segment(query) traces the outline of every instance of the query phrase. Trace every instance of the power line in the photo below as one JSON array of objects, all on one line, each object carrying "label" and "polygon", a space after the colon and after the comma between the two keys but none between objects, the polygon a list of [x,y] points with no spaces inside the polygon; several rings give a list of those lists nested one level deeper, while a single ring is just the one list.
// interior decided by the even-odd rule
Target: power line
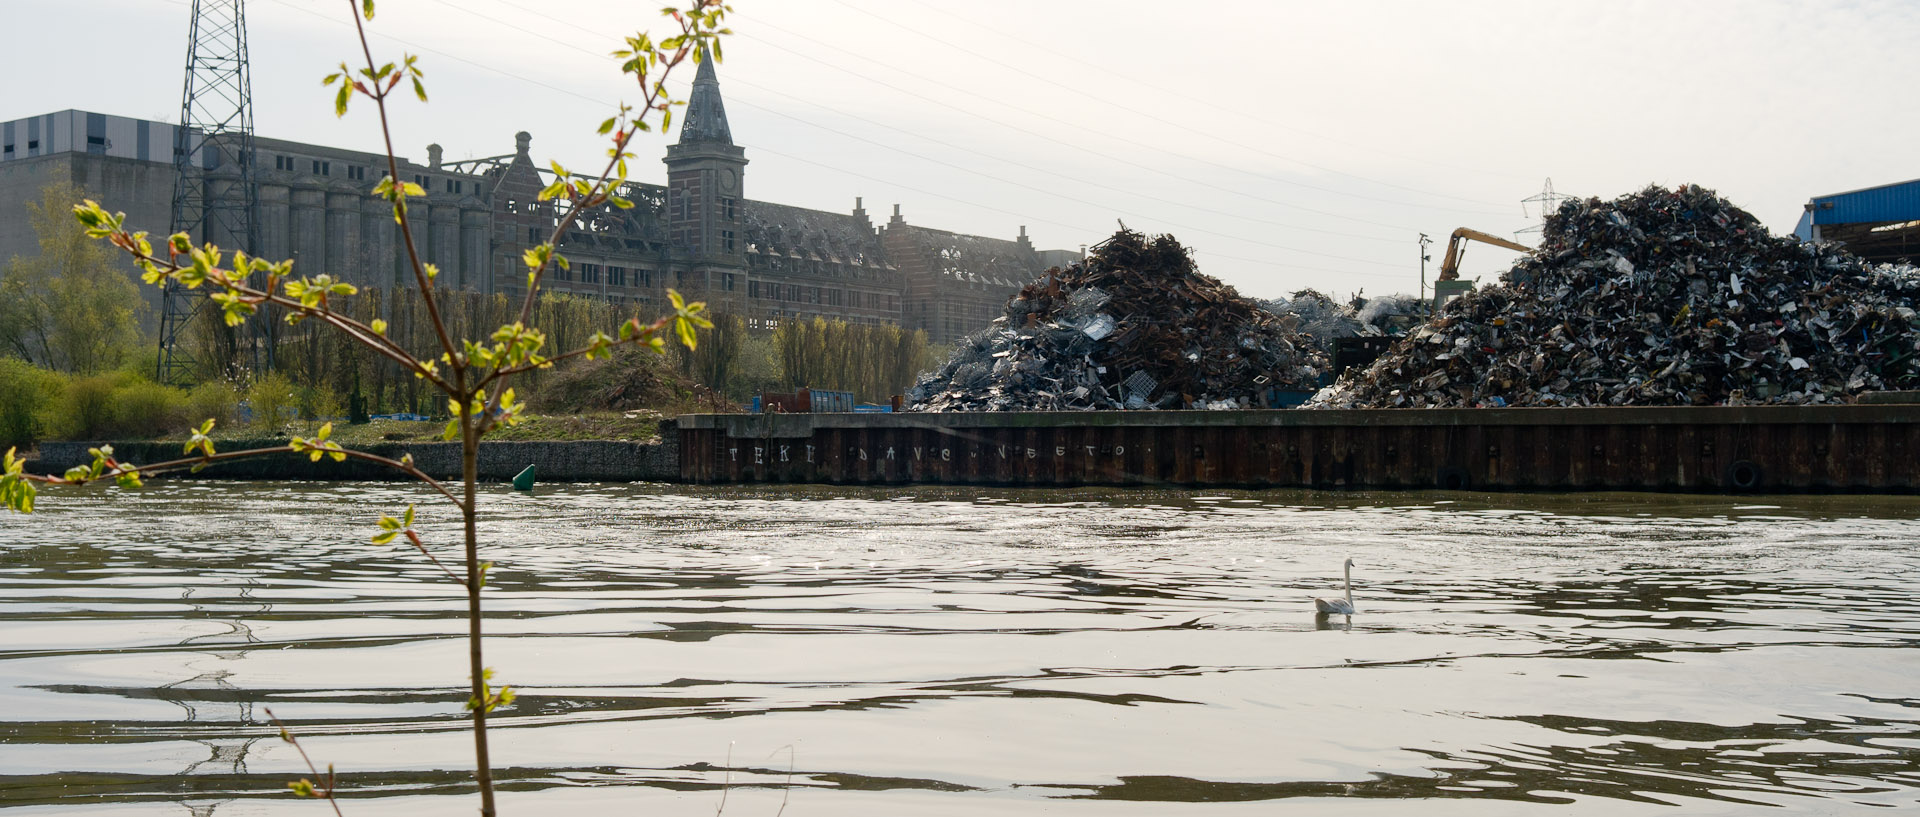
[{"label": "power line", "polygon": [[[791,119],[845,137],[895,151],[914,158],[980,176],[990,180],[1087,206],[1098,206],[1079,198],[1023,183],[994,176],[969,168],[810,121],[742,100],[736,97],[734,101],[739,104]],[[1296,253],[1378,266],[1397,267],[1397,264],[1315,251],[1238,236],[1137,213],[1119,212],[1120,215],[1138,219],[1154,219],[1183,230],[1217,236],[1273,249]],[[1047,223],[1074,229],[1080,229],[1051,220],[1018,213],[1000,208],[920,190],[895,182],[889,182],[810,160],[801,160],[814,165],[888,184],[951,201],[1029,219],[1037,223]],[[496,24],[513,27],[512,23],[438,0],[444,5],[473,14]],[[594,53],[577,45],[535,33],[535,36],[590,54]],[[799,159],[791,155],[756,145],[755,149],[789,158]],[[522,10],[558,23],[571,25],[552,17],[522,8]],[[482,66],[505,75],[519,77],[489,66]],[[516,31],[525,31],[518,27],[514,27]],[[513,3],[503,3],[518,8]],[[470,64],[479,64],[461,59]],[[456,59],[460,58],[441,54]]]},{"label": "power line", "polygon": [[[1126,105],[1086,94],[1084,90],[1071,87],[956,44],[872,12],[861,11],[842,0],[834,0],[837,4],[914,35],[943,45],[979,60],[997,65],[1027,78],[1057,87],[1079,96],[1131,114],[1138,111]],[[1297,163],[1314,169],[1419,194],[1483,204],[1487,202],[1410,188],[1355,175],[1222,138],[1217,135],[1179,125],[1175,126],[1188,132],[1281,160]],[[1174,154],[1190,161],[1200,162],[1268,181],[1295,185],[1322,192],[1387,203],[1407,205],[1415,203],[1369,196],[1282,179],[1273,179],[1238,168],[1197,157]],[[1490,211],[1446,208],[1435,205],[1416,205],[1478,214],[1495,215]],[[1125,139],[1120,140],[1144,147],[1155,147]],[[770,28],[786,31],[777,26],[766,24]],[[920,76],[911,72],[901,71],[912,76]]]},{"label": "power line", "polygon": [[[1084,200],[983,172],[852,133],[744,99],[736,95],[733,99],[736,104],[788,119],[846,138],[855,140],[1005,184],[1084,204]],[[842,116],[930,142],[949,149],[972,154],[1034,172],[1046,174],[1077,184],[1137,197],[1135,192],[1101,182],[1081,178],[987,153],[852,114],[835,112]],[[1405,239],[1366,235],[1285,223],[1183,202],[1161,201],[1166,204],[1176,204],[1182,208],[1279,228],[1305,231],[1369,241],[1399,242]],[[444,6],[520,31],[526,31],[510,22],[441,0],[434,0]],[[588,29],[511,3],[501,2],[511,8],[589,33],[595,33]],[[533,36],[589,55],[603,56],[575,43],[528,31]],[[726,81],[730,87],[744,86],[774,93],[773,89],[738,77],[731,77]],[[1167,221],[1170,225],[1193,231],[1224,235],[1204,228]],[[1117,211],[1119,215],[1138,219],[1150,217],[1140,213]],[[1279,249],[1293,249],[1282,245],[1252,241]],[[817,108],[828,107],[808,101]]]},{"label": "power line", "polygon": [[[1063,147],[1122,165],[1251,200],[1336,219],[1413,233],[1415,228],[1320,209],[1255,194],[1163,170],[1002,121],[1001,126]],[[1494,212],[1415,203],[1361,195],[1285,179],[1273,179],[1230,166],[1169,151],[1158,146],[1099,131],[1106,137],[1154,152],[1209,165],[1254,178],[1264,183],[1286,184],[1331,194],[1360,198],[1390,204],[1486,215],[1499,215]],[[937,100],[917,92],[811,56],[750,33],[737,32],[735,36],[799,57],[872,84],[977,118],[986,115],[960,108],[949,101]],[[890,71],[910,76],[957,93],[976,98],[1002,109],[1009,109],[1079,130],[1081,125],[1052,115],[1013,105],[966,88],[904,70],[853,52],[840,52]],[[510,8],[591,34],[602,33],[505,0],[494,0]],[[798,39],[808,38],[761,20],[756,24],[787,33]]]},{"label": "power line", "polygon": [[[1357,148],[1386,157],[1484,175],[1512,179],[1526,178],[1518,175],[1420,158],[1357,144],[1348,140],[1302,129],[1284,122],[1250,113],[1243,109],[1224,106],[1202,98],[1185,97],[1204,106],[1267,126],[1351,148]],[[918,2],[918,6],[989,32],[997,37],[1012,40],[1031,47],[1038,53],[1079,64],[1095,71],[1122,77],[1130,82],[1170,96],[1184,96],[1183,92],[1158,85],[1149,80],[1124,74],[1110,66],[1097,65],[1071,56],[1053,46],[1021,37],[1013,27],[992,27],[943,8],[939,3]],[[1442,197],[1487,204],[1491,202],[1419,190],[1322,167],[1289,157],[1277,156],[1309,167],[1387,186]],[[1257,148],[1248,148],[1260,152],[1266,152]]]},{"label": "power line", "polygon": [[[755,146],[755,150],[827,169],[846,175],[895,186],[905,190],[983,210],[1005,214],[1033,223],[1050,224],[1078,232],[1098,234],[1103,231],[1087,228],[922,189],[761,146]],[[610,108],[611,103],[569,89],[526,77],[500,68],[385,34],[371,34],[419,51],[432,54],[483,70]],[[1368,273],[1334,269],[1277,264],[1271,259],[1256,259],[1213,253],[1219,257],[1251,263],[1346,275],[1360,275],[1368,277],[1386,277],[1386,273]],[[1359,263],[1383,266],[1397,266],[1389,263],[1275,245],[1268,245],[1291,252]],[[286,0],[272,0],[279,5],[341,25],[345,23],[311,10],[292,5]],[[1217,233],[1209,233],[1237,241],[1250,241],[1241,237]],[[1081,200],[1067,197],[1070,201],[1089,206],[1098,206]]]},{"label": "power line", "polygon": [[[1257,201],[1338,219],[1351,220],[1405,232],[1409,228],[1356,218],[1239,191],[1135,163],[1123,158],[1059,140],[1041,133],[1009,125],[1008,128],[1110,161],[1170,178],[1183,183],[1195,184]],[[1076,183],[1131,195],[1137,194],[1103,183],[1082,179],[959,146],[937,139],[854,115],[835,111],[839,115],[889,129],[953,149],[959,150],[1072,181]],[[951,104],[930,98],[908,89],[875,79],[749,34],[736,35],[858,78],[922,100],[938,106],[952,108]],[[1278,222],[1185,203],[1176,203],[1183,208],[1212,213],[1276,227],[1312,232],[1371,241],[1397,242],[1405,239],[1366,235]],[[494,0],[502,5],[590,34],[600,33],[587,28],[505,0]],[[868,140],[783,112],[741,100],[741,104],[856,139]],[[754,82],[735,77],[729,79],[729,85],[743,85],[772,93],[778,93]],[[503,25],[513,24],[438,0],[444,5],[474,14]],[[544,39],[587,53],[593,53],[574,44],[542,35],[534,34]],[[893,146],[881,144],[889,149],[902,150]],[[827,107],[816,103],[809,103],[819,107]]]}]

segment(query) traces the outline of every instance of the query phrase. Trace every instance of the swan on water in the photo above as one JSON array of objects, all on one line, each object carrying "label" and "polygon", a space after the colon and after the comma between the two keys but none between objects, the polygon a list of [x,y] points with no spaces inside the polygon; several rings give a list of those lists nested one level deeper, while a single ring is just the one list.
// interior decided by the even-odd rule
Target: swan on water
[{"label": "swan on water", "polygon": [[1314,598],[1315,609],[1320,614],[1337,614],[1352,615],[1355,610],[1352,599],[1351,576],[1351,570],[1354,564],[1352,558],[1347,558],[1344,563],[1345,583],[1345,593],[1344,598],[1330,598],[1318,597]]}]

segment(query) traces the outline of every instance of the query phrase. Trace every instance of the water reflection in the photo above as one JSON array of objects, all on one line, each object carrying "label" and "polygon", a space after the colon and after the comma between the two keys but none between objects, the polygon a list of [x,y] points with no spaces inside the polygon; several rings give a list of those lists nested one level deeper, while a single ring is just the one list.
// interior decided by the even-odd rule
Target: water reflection
[{"label": "water reflection", "polygon": [[[488,539],[501,542],[489,600],[492,662],[523,694],[498,720],[503,787],[533,802],[607,805],[654,792],[782,792],[836,814],[1045,809],[1062,800],[1145,801],[1168,813],[1224,802],[1331,797],[1553,805],[1605,814],[1624,803],[1764,804],[1820,814],[1855,804],[1912,806],[1920,792],[1920,723],[1910,689],[1920,625],[1911,500],[1851,496],[1754,500],[1619,495],[1545,496],[1067,491],[752,489],[569,486],[537,496],[489,495]],[[409,813],[465,813],[467,788],[458,591],[418,554],[363,545],[373,514],[411,499],[402,487],[172,482],[112,503],[93,495],[50,497],[35,519],[0,518],[0,781],[10,803],[73,807],[185,800],[198,813],[271,804],[303,770],[259,712],[272,705],[322,762],[339,761],[351,796],[392,803]],[[1364,616],[1314,616],[1311,596],[1337,584],[1344,555],[1368,565]],[[215,502],[238,502],[243,520],[196,519]],[[429,541],[452,541],[451,519],[425,518]]]}]

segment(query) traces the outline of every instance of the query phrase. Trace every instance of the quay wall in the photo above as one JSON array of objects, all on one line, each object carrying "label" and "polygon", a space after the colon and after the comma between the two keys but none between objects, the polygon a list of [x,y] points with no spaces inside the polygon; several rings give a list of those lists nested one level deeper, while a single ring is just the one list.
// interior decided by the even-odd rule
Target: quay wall
[{"label": "quay wall", "polygon": [[680,478],[687,482],[937,483],[1051,486],[1128,485],[1587,491],[1606,490],[1717,492],[1913,492],[1920,487],[1920,405],[1846,405],[1840,406],[1676,407],[1304,411],[689,415],[680,418]]},{"label": "quay wall", "polygon": [[[1920,493],[1920,404],[1822,406],[1301,411],[686,415],[661,427],[662,442],[484,442],[479,456],[483,480],[506,480],[533,463],[542,482],[671,481],[694,483],[959,484],[1034,486],[1121,485],[1463,490]],[[377,465],[280,455],[210,465],[200,476],[241,479],[344,480],[400,478]],[[382,443],[368,450],[393,459],[410,452],[421,469],[439,478],[458,477],[459,449],[453,443]],[[89,443],[44,443],[35,470],[56,473],[86,461]],[[115,443],[116,455],[124,461],[149,462],[180,457],[179,443]]]}]

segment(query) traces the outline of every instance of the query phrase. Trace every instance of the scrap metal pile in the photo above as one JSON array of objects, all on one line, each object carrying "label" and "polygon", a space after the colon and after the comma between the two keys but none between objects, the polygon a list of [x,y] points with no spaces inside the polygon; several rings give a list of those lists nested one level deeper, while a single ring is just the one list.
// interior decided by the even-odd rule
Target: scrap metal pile
[{"label": "scrap metal pile", "polygon": [[1909,266],[1870,265],[1836,247],[1771,236],[1755,218],[1698,185],[1670,189],[1655,187],[1611,201],[1569,201],[1547,220],[1543,245],[1504,274],[1502,284],[1459,297],[1364,370],[1351,370],[1312,404],[1328,408],[1518,406],[1788,404],[1840,402],[1859,392],[1920,387],[1920,331],[1913,302],[1920,293],[1920,272]]},{"label": "scrap metal pile", "polygon": [[1312,390],[1329,362],[1312,339],[1296,331],[1295,320],[1275,315],[1216,279],[1197,272],[1187,251],[1170,236],[1147,237],[1124,229],[1096,247],[1084,264],[1052,269],[1010,299],[1004,314],[986,329],[959,342],[950,359],[936,371],[924,375],[905,397],[914,411],[1023,411],[1263,407],[1273,389]]},{"label": "scrap metal pile", "polygon": [[1335,339],[1351,337],[1374,337],[1403,334],[1414,325],[1426,318],[1428,312],[1425,300],[1409,295],[1390,295],[1368,298],[1357,296],[1349,303],[1341,303],[1312,288],[1297,291],[1289,298],[1261,301],[1262,307],[1282,317],[1293,316],[1299,331],[1314,338],[1324,351],[1331,351]]}]

